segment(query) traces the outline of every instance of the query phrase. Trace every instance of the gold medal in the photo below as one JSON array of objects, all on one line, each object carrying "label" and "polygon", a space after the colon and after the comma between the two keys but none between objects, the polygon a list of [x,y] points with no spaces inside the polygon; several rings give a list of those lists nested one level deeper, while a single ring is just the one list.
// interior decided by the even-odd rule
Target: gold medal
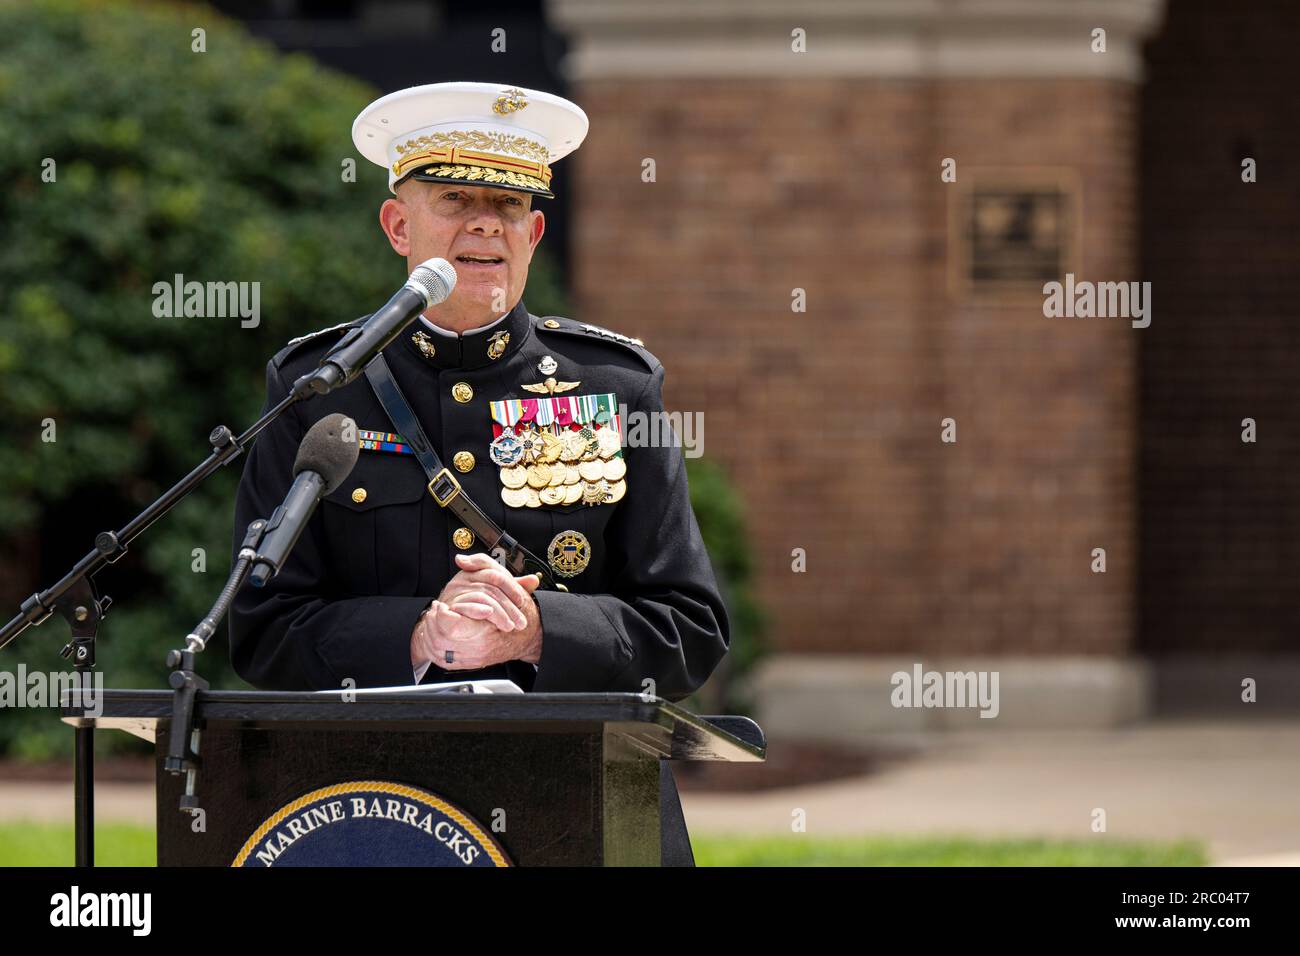
[{"label": "gold medal", "polygon": [[584,485],[577,481],[577,474],[574,472],[575,483],[562,486],[564,491],[563,504],[568,505],[576,504],[582,497]]},{"label": "gold medal", "polygon": [[626,473],[626,465],[624,459],[620,457],[616,457],[605,461],[602,468],[603,476],[607,481],[614,482],[618,481],[624,477]]},{"label": "gold medal", "polygon": [[518,489],[503,487],[501,491],[502,500],[510,507],[516,508],[525,507],[528,500],[528,489],[524,488]]},{"label": "gold medal", "polygon": [[603,479],[597,482],[585,482],[583,486],[582,501],[583,505],[593,506],[604,503],[606,497],[609,489],[608,485]]},{"label": "gold medal", "polygon": [[551,473],[549,466],[544,463],[538,463],[527,466],[527,485],[534,489],[540,489],[548,485]]},{"label": "gold medal", "polygon": [[565,471],[564,486],[570,486],[578,484],[582,481],[581,476],[576,465],[569,464],[565,466]]},{"label": "gold medal", "polygon": [[583,479],[588,482],[592,482],[600,480],[603,476],[603,462],[598,459],[590,461],[582,461],[578,466],[578,472]]},{"label": "gold medal", "polygon": [[579,433],[570,430],[563,433],[561,437],[561,459],[565,462],[577,462],[585,449],[585,444]]},{"label": "gold medal", "polygon": [[575,530],[566,530],[557,534],[550,542],[547,553],[548,562],[555,573],[563,577],[573,577],[582,572],[589,564],[591,552],[588,540],[582,533]]},{"label": "gold medal", "polygon": [[548,431],[544,431],[540,433],[542,443],[541,460],[548,463],[553,463],[560,459],[562,451],[562,443],[558,436],[554,435]]},{"label": "gold medal", "polygon": [[611,504],[616,503],[622,499],[626,493],[627,487],[626,481],[620,480],[613,483],[609,486],[609,492],[604,503]]},{"label": "gold medal", "polygon": [[551,472],[550,478],[547,485],[552,487],[562,485],[566,483],[569,467],[562,462],[554,462],[548,466]]},{"label": "gold medal", "polygon": [[520,489],[528,495],[525,506],[529,508],[535,508],[540,507],[541,503],[540,497],[538,491],[531,487]]},{"label": "gold medal", "polygon": [[598,433],[598,454],[603,459],[609,459],[621,449],[621,444],[618,433],[612,425],[602,428]]},{"label": "gold medal", "polygon": [[549,505],[557,505],[562,503],[565,497],[565,493],[562,487],[549,486],[539,491],[539,496],[541,503]]},{"label": "gold medal", "polygon": [[522,466],[514,466],[499,469],[500,478],[504,486],[511,489],[518,489],[524,487],[527,483],[528,472],[526,467]]}]

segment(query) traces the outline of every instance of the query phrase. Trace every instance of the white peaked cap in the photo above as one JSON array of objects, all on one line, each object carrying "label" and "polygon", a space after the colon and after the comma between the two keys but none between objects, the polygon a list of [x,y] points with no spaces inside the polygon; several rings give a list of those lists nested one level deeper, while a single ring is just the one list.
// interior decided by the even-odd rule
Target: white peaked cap
[{"label": "white peaked cap", "polygon": [[446,82],[403,89],[375,100],[358,115],[352,127],[353,143],[364,158],[388,170],[390,192],[406,177],[435,182],[453,182],[522,191],[552,198],[550,164],[579,148],[590,126],[586,114],[572,101],[544,92],[479,82]]}]

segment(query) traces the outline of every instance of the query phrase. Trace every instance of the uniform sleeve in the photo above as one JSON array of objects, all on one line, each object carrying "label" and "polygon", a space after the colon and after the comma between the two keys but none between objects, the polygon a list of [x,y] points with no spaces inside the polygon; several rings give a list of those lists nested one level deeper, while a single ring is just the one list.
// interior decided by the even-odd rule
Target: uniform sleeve
[{"label": "uniform sleeve", "polygon": [[[241,677],[259,689],[296,690],[338,689],[350,677],[357,687],[411,685],[410,635],[420,614],[432,598],[383,596],[341,597],[325,559],[319,506],[278,575],[258,589],[245,582],[231,606],[229,628],[232,665]],[[299,406],[293,406],[266,428],[249,451],[237,493],[233,537],[236,554],[250,523],[257,518],[268,518],[284,498],[292,482],[292,468],[305,428]],[[272,362],[267,365],[267,402],[264,412],[289,393]]]},{"label": "uniform sleeve", "polygon": [[[605,540],[613,575],[610,593],[586,594],[536,590],[542,626],[542,650],[533,692],[643,691],[645,678],[653,679],[657,696],[680,701],[704,684],[729,647],[729,619],[691,505],[682,448],[676,443],[669,447],[638,447],[624,450],[628,461],[628,493],[610,521]],[[663,366],[657,368],[632,410],[647,413],[662,412]]]}]

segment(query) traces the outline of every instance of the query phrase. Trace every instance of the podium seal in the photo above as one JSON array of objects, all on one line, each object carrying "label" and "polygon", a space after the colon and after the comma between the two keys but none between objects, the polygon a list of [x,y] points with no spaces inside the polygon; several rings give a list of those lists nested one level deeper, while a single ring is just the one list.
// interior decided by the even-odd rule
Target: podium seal
[{"label": "podium seal", "polygon": [[470,816],[442,798],[421,789],[393,782],[369,780],[339,783],[307,793],[279,809],[251,834],[231,865],[235,867],[312,866],[511,866],[510,861],[498,843]]}]

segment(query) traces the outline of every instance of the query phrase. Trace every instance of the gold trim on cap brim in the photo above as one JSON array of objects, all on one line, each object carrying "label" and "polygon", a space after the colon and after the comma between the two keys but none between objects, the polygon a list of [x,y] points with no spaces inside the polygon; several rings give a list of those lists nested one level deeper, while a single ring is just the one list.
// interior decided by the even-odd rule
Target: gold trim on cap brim
[{"label": "gold trim on cap brim", "polygon": [[408,177],[426,182],[462,183],[466,185],[483,186],[525,192],[553,199],[554,195],[540,179],[523,174],[477,166],[440,164],[416,170],[394,183],[394,189]]}]

